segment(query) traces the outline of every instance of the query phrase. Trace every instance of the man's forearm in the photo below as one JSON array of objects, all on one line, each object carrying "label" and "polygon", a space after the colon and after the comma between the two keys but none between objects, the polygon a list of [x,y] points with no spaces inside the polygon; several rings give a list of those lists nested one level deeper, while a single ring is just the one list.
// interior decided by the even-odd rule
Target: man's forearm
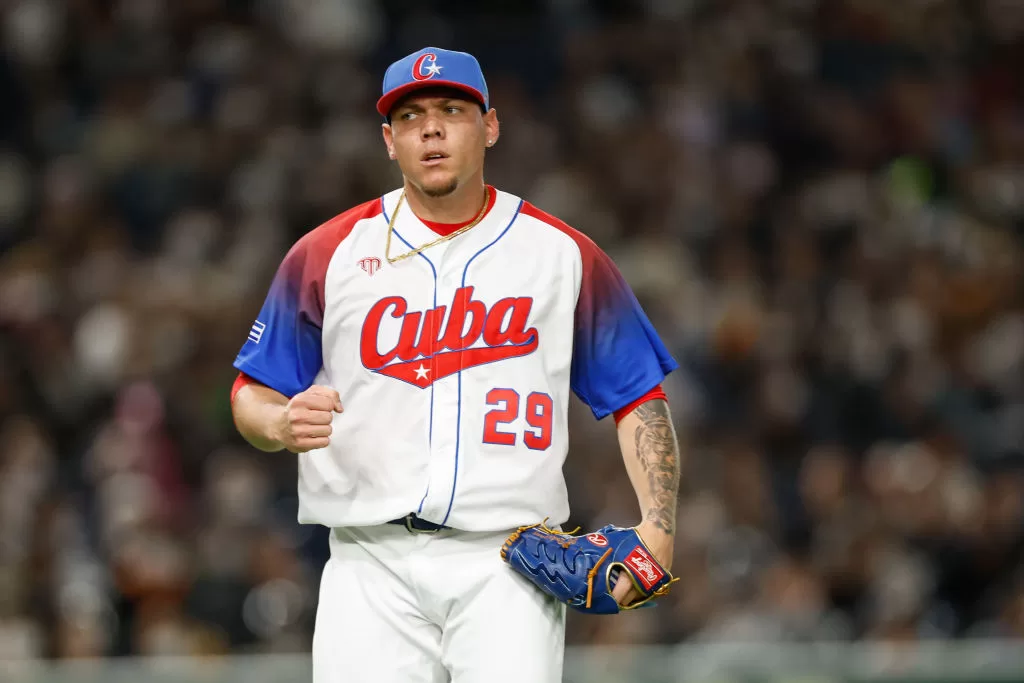
[{"label": "man's forearm", "polygon": [[628,475],[637,495],[644,521],[669,535],[674,535],[676,519],[676,506],[680,477],[680,457],[678,444],[668,405],[663,399],[654,399],[645,402],[621,420],[618,426],[618,437]]},{"label": "man's forearm", "polygon": [[288,402],[287,398],[278,392],[265,386],[253,383],[240,388],[232,404],[232,411],[236,427],[241,435],[254,447],[265,452],[274,452],[282,450],[283,444],[276,438],[275,431]]}]

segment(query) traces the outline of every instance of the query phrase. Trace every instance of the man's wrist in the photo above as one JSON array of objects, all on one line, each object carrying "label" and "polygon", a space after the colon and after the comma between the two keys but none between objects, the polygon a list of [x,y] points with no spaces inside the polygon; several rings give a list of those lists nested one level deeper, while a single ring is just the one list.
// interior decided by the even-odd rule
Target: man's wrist
[{"label": "man's wrist", "polygon": [[285,435],[287,431],[287,414],[288,408],[287,404],[270,406],[271,412],[271,419],[267,421],[267,425],[264,436],[270,442],[276,445],[279,449],[285,447]]},{"label": "man's wrist", "polygon": [[646,518],[637,529],[637,532],[643,542],[654,555],[656,559],[668,568],[671,564],[674,547],[674,524],[668,530]]}]

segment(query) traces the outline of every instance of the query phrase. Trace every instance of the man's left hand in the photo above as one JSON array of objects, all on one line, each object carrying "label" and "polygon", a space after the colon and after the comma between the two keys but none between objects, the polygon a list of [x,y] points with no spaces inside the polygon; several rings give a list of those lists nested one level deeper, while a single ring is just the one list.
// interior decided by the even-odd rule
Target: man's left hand
[{"label": "man's left hand", "polygon": [[[637,532],[656,560],[664,566],[666,570],[671,570],[674,548],[674,537],[652,523],[645,521],[635,528]],[[612,591],[612,595],[621,606],[627,606],[639,597],[627,572],[621,572]]]}]

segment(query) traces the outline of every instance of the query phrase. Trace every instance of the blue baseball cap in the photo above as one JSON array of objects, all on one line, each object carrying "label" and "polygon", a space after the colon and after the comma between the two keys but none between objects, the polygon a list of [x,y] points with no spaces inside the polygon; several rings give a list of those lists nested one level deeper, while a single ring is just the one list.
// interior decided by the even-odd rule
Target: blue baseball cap
[{"label": "blue baseball cap", "polygon": [[376,106],[378,112],[386,117],[398,99],[415,90],[427,87],[451,87],[465,92],[482,105],[485,110],[489,109],[489,97],[486,82],[477,59],[468,53],[428,47],[411,54],[391,64],[386,71],[383,80],[383,93]]}]

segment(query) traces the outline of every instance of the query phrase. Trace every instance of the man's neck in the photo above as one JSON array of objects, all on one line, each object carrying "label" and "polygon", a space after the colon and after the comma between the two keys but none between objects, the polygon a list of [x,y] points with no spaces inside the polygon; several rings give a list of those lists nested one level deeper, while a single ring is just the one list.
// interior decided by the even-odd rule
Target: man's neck
[{"label": "man's neck", "polygon": [[484,184],[482,180],[460,188],[448,195],[441,197],[432,197],[424,194],[406,182],[406,200],[412,210],[420,219],[433,222],[450,224],[467,222],[475,218],[482,208],[486,197]]}]

